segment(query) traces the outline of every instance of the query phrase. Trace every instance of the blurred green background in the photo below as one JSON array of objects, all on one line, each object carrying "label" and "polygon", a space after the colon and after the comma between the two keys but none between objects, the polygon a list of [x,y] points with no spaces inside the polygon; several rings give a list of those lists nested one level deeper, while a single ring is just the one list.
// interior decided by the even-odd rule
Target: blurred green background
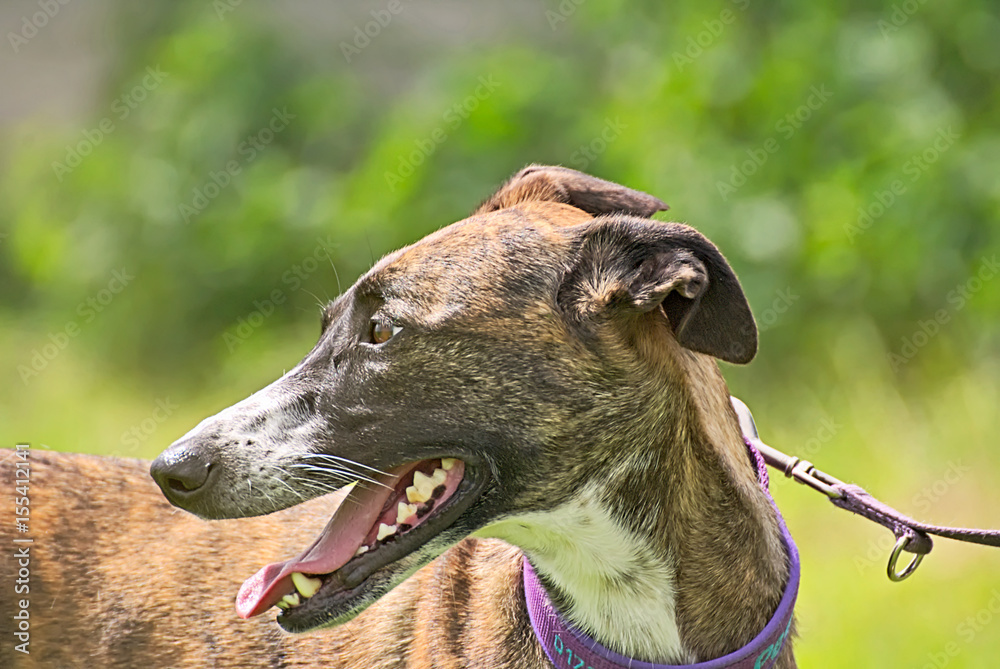
[{"label": "blurred green background", "polygon": [[[184,2],[70,3],[41,18],[39,2],[5,2],[0,207],[0,437],[51,449],[150,458],[204,417],[246,396],[294,365],[318,335],[318,307],[386,252],[466,215],[505,178],[528,162],[560,163],[655,194],[673,207],[663,218],[691,223],[721,246],[740,276],[762,329],[760,354],[749,367],[724,366],[733,391],[753,408],[763,437],[928,522],[999,527],[1000,337],[1000,9],[988,0],[875,2],[573,2],[438,3]],[[883,573],[892,535],[830,506],[819,496],[782,479],[773,485],[803,555],[799,653],[802,667],[996,667],[1000,656],[1000,552],[941,540],[913,580],[891,585]]]}]

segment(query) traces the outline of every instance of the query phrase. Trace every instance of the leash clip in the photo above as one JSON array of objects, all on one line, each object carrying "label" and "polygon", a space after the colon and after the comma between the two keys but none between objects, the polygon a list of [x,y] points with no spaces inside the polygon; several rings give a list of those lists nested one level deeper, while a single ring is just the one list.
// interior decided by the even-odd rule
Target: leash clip
[{"label": "leash clip", "polygon": [[752,415],[745,403],[735,397],[731,397],[731,402],[737,415],[743,435],[751,441],[764,458],[767,464],[782,471],[785,476],[825,494],[829,499],[840,499],[843,494],[832,486],[843,485],[841,481],[815,468],[813,464],[796,456],[788,455],[766,444],[761,441]]},{"label": "leash clip", "polygon": [[[785,476],[825,494],[832,499],[842,498],[842,494],[832,486],[842,482],[818,469],[809,461],[800,459],[796,456],[786,456],[790,459],[783,463],[783,469]],[[765,458],[769,457],[765,453]]]}]

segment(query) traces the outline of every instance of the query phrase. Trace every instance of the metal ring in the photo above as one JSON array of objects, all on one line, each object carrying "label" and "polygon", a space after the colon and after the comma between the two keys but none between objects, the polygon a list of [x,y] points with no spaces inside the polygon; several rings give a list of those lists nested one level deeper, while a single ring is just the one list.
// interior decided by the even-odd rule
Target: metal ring
[{"label": "metal ring", "polygon": [[922,561],[924,554],[915,554],[908,566],[900,572],[896,570],[898,558],[901,552],[908,546],[910,539],[907,535],[899,536],[890,556],[887,567],[887,574],[889,579],[894,582],[899,582],[904,580],[913,573]]}]

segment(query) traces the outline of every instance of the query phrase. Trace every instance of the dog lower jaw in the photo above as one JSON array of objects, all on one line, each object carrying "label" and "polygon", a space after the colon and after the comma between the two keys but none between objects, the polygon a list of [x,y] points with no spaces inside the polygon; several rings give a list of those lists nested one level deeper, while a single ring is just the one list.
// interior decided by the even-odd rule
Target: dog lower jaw
[{"label": "dog lower jaw", "polygon": [[600,486],[591,483],[565,503],[549,511],[527,513],[504,519],[472,534],[476,537],[501,539],[522,549],[539,575],[560,611],[572,624],[603,645],[623,655],[650,662],[686,663],[694,660],[682,645],[675,615],[675,570],[670,556],[658,555],[650,544],[623,526],[600,502]]},{"label": "dog lower jaw", "polygon": [[489,480],[485,468],[465,464],[458,467],[464,474],[455,493],[433,515],[429,515],[426,523],[404,536],[417,538],[423,536],[422,542],[395,557],[394,552],[406,548],[404,543],[396,543],[378,549],[383,558],[373,566],[363,561],[376,557],[377,553],[365,553],[356,560],[352,560],[333,573],[322,576],[323,582],[318,591],[297,605],[282,611],[277,620],[284,630],[299,633],[341,625],[351,620],[422,567],[430,562],[467,535],[469,530],[457,528],[466,512],[478,502]]},{"label": "dog lower jaw", "polygon": [[342,609],[338,607],[325,607],[317,611],[302,610],[284,611],[275,620],[285,632],[295,633],[302,633],[334,627],[350,622],[378,599],[377,595],[364,593],[367,584],[363,583],[353,590],[342,592],[346,606]]},{"label": "dog lower jaw", "polygon": [[316,601],[308,600],[299,607],[282,612],[276,620],[281,628],[290,633],[304,633],[336,627],[348,623],[458,541],[461,537],[454,538],[442,535],[448,534],[446,530],[412,552],[373,573],[353,589],[337,592],[321,598],[317,595]]}]

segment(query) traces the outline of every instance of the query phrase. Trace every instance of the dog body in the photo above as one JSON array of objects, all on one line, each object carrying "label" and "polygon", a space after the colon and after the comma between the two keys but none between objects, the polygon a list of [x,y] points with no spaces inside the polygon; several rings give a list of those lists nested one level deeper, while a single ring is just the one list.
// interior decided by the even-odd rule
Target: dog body
[{"label": "dog body", "polygon": [[[277,560],[300,551],[303,542],[321,529],[344,495],[325,497],[265,517],[207,523],[171,506],[148,476],[149,462],[34,450],[30,456],[32,478],[29,593],[15,595],[12,587],[0,590],[0,634],[7,641],[0,646],[0,666],[26,669],[204,667],[317,667],[392,668],[546,666],[510,593],[516,592],[520,575],[520,551],[500,541],[468,539],[428,565],[347,625],[313,634],[286,634],[265,616],[243,621],[233,612],[232,598],[242,581],[265,561]],[[30,601],[30,654],[14,650],[16,623],[10,616],[21,597]],[[0,451],[1,478],[11,489],[14,452]],[[3,581],[12,585],[17,577],[17,559],[0,560]],[[8,547],[12,538],[4,526],[3,540]]]},{"label": "dog body", "polygon": [[[108,666],[199,666],[208,655],[217,666],[438,667],[549,667],[527,619],[521,577],[526,555],[556,607],[571,623],[616,653],[646,661],[681,663],[714,659],[744,646],[766,625],[782,596],[789,569],[774,509],[757,483],[715,358],[746,363],[756,351],[756,329],[738,282],[722,255],[691,227],[646,219],[665,205],[649,196],[563,168],[528,167],[468,218],[387,257],[324,311],[321,340],[300,364],[275,383],[197,426],[156,460],[151,472],[171,503],[210,519],[276,515],[207,525],[171,510],[142,477],[140,464],[55,456],[40,458],[37,511],[52,561],[39,549],[39,609],[55,611],[48,624],[41,612],[33,643],[52,652],[88,648]],[[238,624],[221,598],[265,560],[300,556],[264,567],[244,583],[236,602],[241,617],[253,617],[276,604],[282,628],[298,632],[333,626],[321,634],[288,636],[257,620]],[[784,644],[776,667],[794,667],[790,644]],[[301,502],[355,482],[335,498]],[[329,522],[311,546],[301,549],[327,518]]]}]

